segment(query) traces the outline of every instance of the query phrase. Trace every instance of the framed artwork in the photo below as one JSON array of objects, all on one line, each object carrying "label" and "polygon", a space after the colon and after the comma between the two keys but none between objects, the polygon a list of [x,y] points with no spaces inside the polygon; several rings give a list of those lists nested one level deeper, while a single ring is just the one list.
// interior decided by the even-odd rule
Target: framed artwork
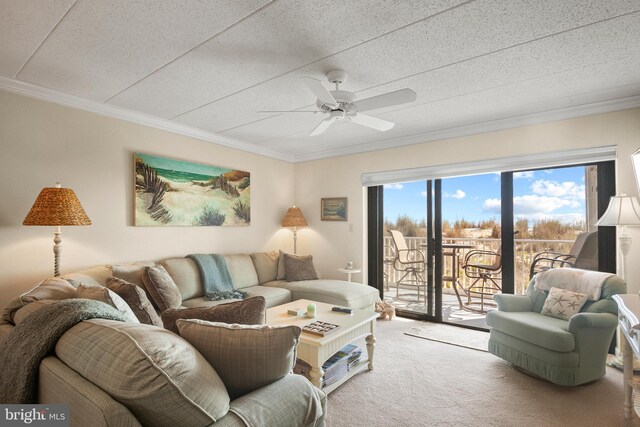
[{"label": "framed artwork", "polygon": [[635,175],[637,188],[638,192],[640,192],[640,149],[637,150],[637,151],[632,154],[632,160],[634,172]]},{"label": "framed artwork", "polygon": [[138,153],[134,153],[134,162],[135,226],[246,226],[250,224],[250,173],[233,169],[161,157]]},{"label": "framed artwork", "polygon": [[334,198],[321,198],[321,221],[347,221],[347,203],[348,199],[345,197],[338,197]]}]

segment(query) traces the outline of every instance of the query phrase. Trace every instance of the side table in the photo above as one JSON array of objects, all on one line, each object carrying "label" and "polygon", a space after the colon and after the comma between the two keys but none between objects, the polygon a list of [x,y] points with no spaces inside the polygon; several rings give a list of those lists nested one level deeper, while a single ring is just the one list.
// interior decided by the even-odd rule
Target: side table
[{"label": "side table", "polygon": [[636,294],[617,294],[612,297],[618,306],[619,312],[618,318],[620,329],[625,337],[622,341],[624,380],[623,379],[625,397],[624,408],[625,419],[629,420],[633,417],[634,407],[637,415],[640,409],[637,404],[633,406],[633,362],[634,354],[640,357],[640,295]]},{"label": "side table", "polygon": [[338,270],[339,272],[347,274],[347,281],[351,282],[352,280],[352,274],[356,274],[361,272],[361,270],[359,269],[355,269],[339,268]]}]

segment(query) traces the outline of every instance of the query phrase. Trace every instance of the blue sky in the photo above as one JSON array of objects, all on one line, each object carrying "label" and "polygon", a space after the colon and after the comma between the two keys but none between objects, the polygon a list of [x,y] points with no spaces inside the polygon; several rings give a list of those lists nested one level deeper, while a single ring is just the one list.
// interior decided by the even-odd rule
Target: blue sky
[{"label": "blue sky", "polygon": [[[520,172],[514,174],[514,208],[516,217],[529,219],[530,224],[540,219],[557,219],[563,222],[574,223],[585,219],[585,196],[584,167],[572,167],[536,171]],[[500,174],[490,173],[488,174],[442,179],[443,207],[443,219],[452,222],[459,219],[475,221],[494,218],[500,220]],[[418,220],[426,217],[426,192],[425,181],[411,182],[385,185],[384,194],[384,218],[394,221],[400,215],[407,215]]]}]

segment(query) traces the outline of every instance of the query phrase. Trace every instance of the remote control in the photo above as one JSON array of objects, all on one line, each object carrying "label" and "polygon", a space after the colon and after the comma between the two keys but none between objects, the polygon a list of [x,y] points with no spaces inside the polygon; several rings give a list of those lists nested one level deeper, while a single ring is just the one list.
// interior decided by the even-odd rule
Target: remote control
[{"label": "remote control", "polygon": [[350,308],[334,307],[333,306],[332,311],[345,313],[350,314],[353,312],[353,309]]}]

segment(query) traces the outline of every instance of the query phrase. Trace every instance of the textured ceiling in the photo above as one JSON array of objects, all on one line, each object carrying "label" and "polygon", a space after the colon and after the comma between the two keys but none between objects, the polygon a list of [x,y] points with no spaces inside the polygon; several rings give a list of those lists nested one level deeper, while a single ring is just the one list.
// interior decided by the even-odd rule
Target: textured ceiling
[{"label": "textured ceiling", "polygon": [[[0,76],[84,99],[154,116],[244,143],[242,147],[294,160],[302,160],[426,141],[424,136],[462,127],[640,95],[640,1],[636,0],[439,0],[333,1],[290,0],[145,1],[137,0],[0,0]],[[325,81],[324,74],[333,69],[345,69],[350,77],[341,88],[354,92],[360,99],[408,87],[418,93],[416,102],[367,113],[397,123],[391,131],[379,132],[350,123],[338,123],[316,138],[307,136],[324,116],[313,114],[263,114],[260,110],[314,109],[315,98],[298,77],[311,76]]]}]

